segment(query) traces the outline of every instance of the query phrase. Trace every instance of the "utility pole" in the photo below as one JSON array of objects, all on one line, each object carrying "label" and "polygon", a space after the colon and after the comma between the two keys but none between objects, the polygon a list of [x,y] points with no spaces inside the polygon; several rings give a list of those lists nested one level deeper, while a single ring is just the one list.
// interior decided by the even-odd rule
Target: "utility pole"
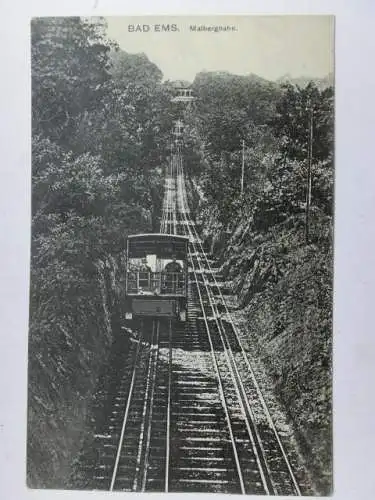
[{"label": "utility pole", "polygon": [[242,198],[244,187],[244,169],[245,163],[244,159],[245,147],[245,142],[246,141],[242,140],[242,166],[241,183],[241,196]]},{"label": "utility pole", "polygon": [[309,244],[310,220],[310,216],[311,194],[311,176],[312,158],[313,136],[313,109],[311,103],[309,103],[309,128],[308,151],[308,167],[307,178],[306,201],[306,214],[305,231],[306,243]]}]

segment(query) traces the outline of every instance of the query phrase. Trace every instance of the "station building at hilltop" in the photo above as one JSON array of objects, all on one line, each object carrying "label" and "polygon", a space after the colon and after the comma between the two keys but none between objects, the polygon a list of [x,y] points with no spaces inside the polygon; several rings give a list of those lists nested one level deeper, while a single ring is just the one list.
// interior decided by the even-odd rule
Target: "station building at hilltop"
[{"label": "station building at hilltop", "polygon": [[185,81],[181,80],[178,80],[170,83],[173,90],[173,96],[171,100],[173,102],[184,102],[188,103],[194,100],[194,96],[193,96],[190,82]]}]

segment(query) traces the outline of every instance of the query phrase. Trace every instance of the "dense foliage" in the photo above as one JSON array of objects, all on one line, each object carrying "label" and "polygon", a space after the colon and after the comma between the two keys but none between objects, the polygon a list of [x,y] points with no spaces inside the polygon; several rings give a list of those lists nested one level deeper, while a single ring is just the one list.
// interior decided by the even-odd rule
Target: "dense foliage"
[{"label": "dense foliage", "polygon": [[93,389],[98,370],[119,327],[121,282],[122,274],[120,264],[126,234],[156,228],[161,197],[163,167],[168,149],[166,138],[172,126],[172,118],[166,104],[170,98],[163,85],[161,71],[144,56],[131,55],[122,51],[106,38],[104,24],[97,19],[94,23],[77,18],[45,18],[32,21],[32,234],[29,365],[28,481],[30,485],[45,486],[61,485],[79,442],[90,393]]},{"label": "dense foliage", "polygon": [[[301,446],[312,470],[316,471],[317,490],[326,494],[331,488],[331,397],[333,188],[333,87],[319,88],[312,82],[302,88],[289,84],[278,85],[263,81],[253,76],[241,77],[219,73],[204,73],[196,76],[194,84],[197,101],[194,111],[185,117],[192,131],[194,153],[200,160],[200,170],[196,173],[203,199],[200,210],[208,240],[222,256],[223,271],[230,280],[249,319],[249,337],[259,344],[261,356],[275,380],[275,389],[295,426]],[[310,231],[309,240],[305,237],[308,152],[312,136]],[[241,194],[242,161],[244,157],[244,188]]]}]

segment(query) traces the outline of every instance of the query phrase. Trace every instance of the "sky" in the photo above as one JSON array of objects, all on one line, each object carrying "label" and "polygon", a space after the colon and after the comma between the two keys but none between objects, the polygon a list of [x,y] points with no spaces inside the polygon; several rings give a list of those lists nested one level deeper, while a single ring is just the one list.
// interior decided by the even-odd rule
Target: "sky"
[{"label": "sky", "polygon": [[[164,80],[182,79],[192,81],[199,71],[227,71],[231,73],[243,75],[253,73],[270,80],[275,80],[283,76],[322,78],[333,72],[334,56],[334,16],[316,16],[279,15],[281,16],[208,16],[192,17],[188,16],[172,17],[106,17],[109,37],[117,42],[121,48],[130,53],[144,52],[163,72]],[[190,25],[221,26],[234,26],[237,31],[223,32],[190,32]],[[177,24],[178,32],[155,32],[154,24]],[[149,26],[149,32],[131,31],[133,25]]]}]

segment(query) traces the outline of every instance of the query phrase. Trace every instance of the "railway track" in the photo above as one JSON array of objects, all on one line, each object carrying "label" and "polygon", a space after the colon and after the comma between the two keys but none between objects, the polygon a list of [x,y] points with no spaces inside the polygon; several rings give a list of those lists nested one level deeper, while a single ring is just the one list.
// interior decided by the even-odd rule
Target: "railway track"
[{"label": "railway track", "polygon": [[144,491],[150,487],[156,491],[164,491],[167,480],[166,462],[168,455],[167,422],[169,394],[168,385],[170,365],[165,360],[169,355],[172,327],[169,321],[153,320],[152,325],[151,341],[147,351],[147,362],[135,364],[120,435],[117,447],[116,459],[112,472],[110,490],[137,491]]},{"label": "railway track", "polygon": [[173,327],[171,320],[162,319],[144,321],[141,326],[142,336],[131,354],[131,369],[127,371],[116,391],[116,396],[109,406],[110,410],[103,426],[98,427],[102,430],[94,436],[97,453],[88,486],[93,489],[99,489],[129,491],[168,491],[169,455],[169,431],[171,363],[171,344]]},{"label": "railway track", "polygon": [[[141,328],[142,336],[132,353],[130,370],[121,382],[105,431],[95,437],[100,452],[96,460],[92,486],[97,489],[137,491],[211,492],[274,495],[301,495],[301,490],[288,457],[273,421],[240,337],[232,320],[211,261],[205,252],[188,207],[181,154],[174,154],[166,173],[161,233],[189,235],[189,272],[188,319],[186,323],[163,319],[145,320]],[[217,300],[222,306],[219,311]]]},{"label": "railway track", "polygon": [[[252,446],[254,455],[264,490],[265,494],[301,495],[301,491],[289,460],[273,421],[236,328],[232,320],[220,287],[190,215],[187,199],[183,173],[182,158],[176,157],[178,214],[181,216],[183,223],[181,227],[184,234],[188,235],[191,241],[190,260],[191,267],[193,272],[203,314],[207,318],[211,318],[210,324],[206,324],[207,333],[210,337],[215,352],[222,351],[219,356],[219,368],[222,372],[228,390],[236,394],[246,426],[246,432],[242,429],[243,437],[241,443],[245,442],[247,451]],[[248,464],[245,458],[243,469],[245,487],[252,489],[253,479],[247,479]],[[218,310],[217,297],[224,308],[225,316]],[[235,398],[231,398],[232,406]],[[239,457],[243,457],[240,449]]]}]

